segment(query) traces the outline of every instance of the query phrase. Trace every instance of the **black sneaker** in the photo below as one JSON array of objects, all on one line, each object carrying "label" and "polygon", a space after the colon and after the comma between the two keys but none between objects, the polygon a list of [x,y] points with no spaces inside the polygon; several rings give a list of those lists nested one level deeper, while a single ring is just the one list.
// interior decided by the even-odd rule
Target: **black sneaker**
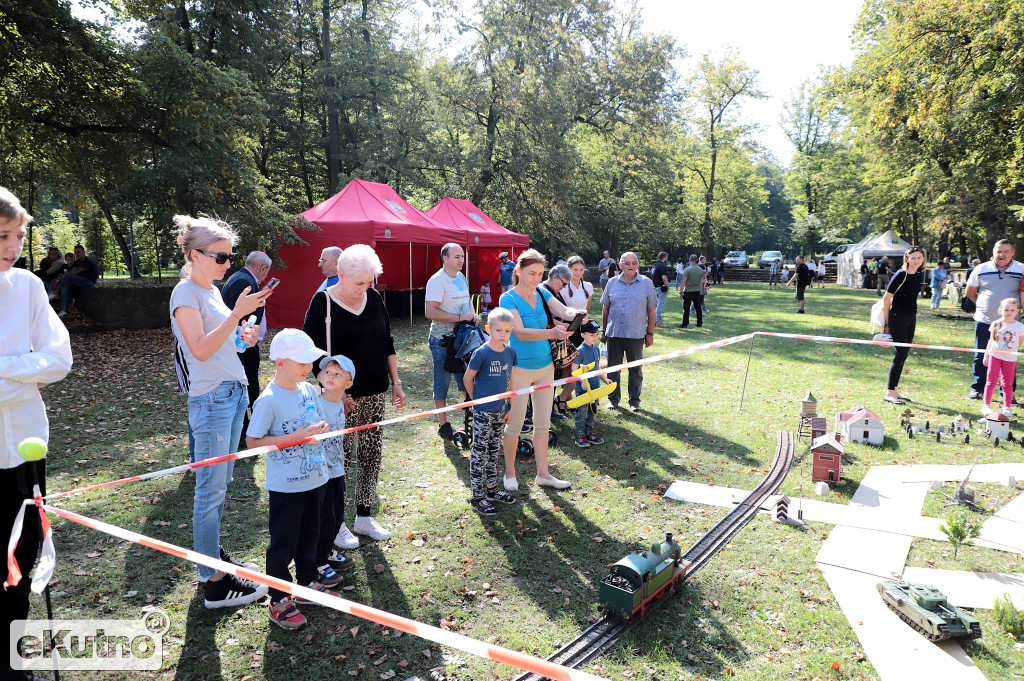
[{"label": "black sneaker", "polygon": [[267,594],[268,586],[237,578],[230,574],[225,574],[219,581],[206,581],[204,588],[204,606],[209,609],[224,607],[234,607],[255,602]]},{"label": "black sneaker", "polygon": [[967,399],[975,400],[982,399],[982,394],[978,391],[973,389],[968,393]]},{"label": "black sneaker", "polygon": [[251,570],[257,570],[260,568],[257,564],[250,562],[246,562],[235,558],[221,546],[220,548],[220,560],[236,566],[245,568]]},{"label": "black sneaker", "polygon": [[446,422],[440,426],[438,430],[438,434],[441,438],[445,440],[454,441],[455,437],[454,430],[452,426],[449,422]]},{"label": "black sneaker", "polygon": [[534,426],[532,420],[525,420],[521,430],[521,434],[525,434],[532,433],[534,429]]},{"label": "black sneaker", "polygon": [[803,309],[798,309],[796,312],[799,314],[805,314],[805,310]]},{"label": "black sneaker", "polygon": [[513,495],[495,488],[496,489],[487,489],[485,492],[485,500],[492,502],[497,502],[511,505],[517,503],[518,499]]},{"label": "black sneaker", "polygon": [[557,411],[558,410],[553,410],[551,414],[551,421],[566,421],[570,418],[564,414]]},{"label": "black sneaker", "polygon": [[497,514],[497,508],[485,498],[473,498],[470,502],[471,507],[479,513],[483,515],[488,515],[488,516]]},{"label": "black sneaker", "polygon": [[327,559],[329,565],[336,570],[346,570],[355,567],[355,561],[352,557],[343,555],[336,549],[332,549],[330,554]]}]

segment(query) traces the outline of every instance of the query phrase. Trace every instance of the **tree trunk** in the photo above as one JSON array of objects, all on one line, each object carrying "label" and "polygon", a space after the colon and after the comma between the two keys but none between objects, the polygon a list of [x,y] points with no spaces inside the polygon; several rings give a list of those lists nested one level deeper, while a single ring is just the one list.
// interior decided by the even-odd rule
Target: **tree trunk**
[{"label": "tree trunk", "polygon": [[109,205],[97,191],[93,197],[102,210],[116,242],[121,252],[123,261],[128,265],[130,279],[134,279],[141,278],[134,259],[131,255],[131,251],[122,231],[118,225],[113,215]]},{"label": "tree trunk", "polygon": [[704,217],[700,228],[701,246],[702,254],[707,257],[714,257],[714,243],[711,212],[714,201],[714,194],[716,182],[717,156],[717,140],[714,130],[714,116],[712,116],[710,127],[711,164],[705,196],[705,206]]},{"label": "tree trunk", "polygon": [[328,133],[326,149],[328,168],[328,195],[332,196],[338,191],[339,175],[339,156],[340,158],[337,104],[335,100],[336,83],[332,69],[330,34],[330,0],[323,0],[322,7],[322,59],[325,76],[325,103],[327,111],[328,125]]}]

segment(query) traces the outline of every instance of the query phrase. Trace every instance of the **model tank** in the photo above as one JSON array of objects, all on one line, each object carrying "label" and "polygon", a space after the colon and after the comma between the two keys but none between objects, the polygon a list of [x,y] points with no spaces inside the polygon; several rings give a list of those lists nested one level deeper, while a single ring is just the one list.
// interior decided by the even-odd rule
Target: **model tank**
[{"label": "model tank", "polygon": [[946,597],[932,586],[904,581],[886,581],[879,583],[876,587],[888,607],[913,628],[931,641],[935,642],[957,637],[980,638],[982,634],[980,623],[947,602]]}]

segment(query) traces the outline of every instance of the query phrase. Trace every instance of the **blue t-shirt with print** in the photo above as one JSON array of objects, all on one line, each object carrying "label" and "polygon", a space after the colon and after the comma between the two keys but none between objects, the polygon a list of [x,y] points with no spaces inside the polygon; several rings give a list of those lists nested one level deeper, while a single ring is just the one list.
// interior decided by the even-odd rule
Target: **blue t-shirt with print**
[{"label": "blue t-shirt with print", "polygon": [[500,286],[511,286],[513,283],[513,274],[516,264],[510,260],[499,265],[500,277]]},{"label": "blue t-shirt with print", "polygon": [[[524,341],[518,338],[513,331],[510,341],[510,345],[516,352],[519,367],[528,370],[542,369],[552,363],[551,348],[549,340]],[[532,307],[513,289],[502,294],[499,300],[500,307],[518,312],[525,328],[542,330],[547,328],[548,322],[544,307],[538,297],[536,307]],[[537,296],[543,296],[545,301],[550,300],[551,294],[543,288],[537,288]]]},{"label": "blue t-shirt with print", "polygon": [[[596,370],[600,365],[600,348],[596,345],[589,345],[583,342],[577,349],[578,355],[573,363],[581,366],[593,363]],[[595,376],[587,379],[592,390],[600,386],[600,378]],[[580,381],[576,384],[575,391],[578,396],[586,390]]]},{"label": "blue t-shirt with print", "polygon": [[[343,436],[337,436],[321,441],[324,450],[328,473],[328,478],[333,479],[345,475],[343,441]],[[344,405],[344,401],[334,402],[328,401],[321,395],[317,397],[319,411],[328,425],[330,432],[344,429],[346,423]]]},{"label": "blue t-shirt with print", "polygon": [[[496,351],[487,344],[483,344],[473,354],[468,365],[469,369],[477,372],[474,378],[473,389],[473,399],[478,399],[509,391],[511,387],[511,378],[512,368],[517,365],[517,356],[515,350],[507,344],[501,352]],[[487,412],[507,411],[509,406],[509,400],[505,399],[474,406],[475,410]]]},{"label": "blue t-shirt with print", "polygon": [[[285,389],[275,383],[270,383],[253,405],[253,411],[246,434],[254,438],[292,434],[308,425],[304,421],[308,403],[316,406],[319,402],[316,389],[304,381],[294,390]],[[327,482],[327,468],[322,445],[318,442],[272,451],[266,456],[266,475],[265,488],[269,491],[291,493],[303,492],[318,488]],[[323,419],[324,415],[318,407],[317,412]]]}]

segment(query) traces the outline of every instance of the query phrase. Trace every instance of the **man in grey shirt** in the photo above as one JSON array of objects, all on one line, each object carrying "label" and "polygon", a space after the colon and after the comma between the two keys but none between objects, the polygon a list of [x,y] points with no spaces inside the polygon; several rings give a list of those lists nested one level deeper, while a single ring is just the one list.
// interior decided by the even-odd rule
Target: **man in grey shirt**
[{"label": "man in grey shirt", "polygon": [[703,308],[700,298],[700,283],[706,274],[706,270],[698,264],[698,255],[692,254],[689,258],[689,265],[683,270],[680,288],[680,295],[683,306],[683,321],[679,328],[687,328],[689,324],[689,318],[691,306],[695,308],[697,319],[696,325],[699,329],[703,325],[702,318]]},{"label": "man in grey shirt", "polygon": [[[1020,299],[1021,286],[1024,275],[1024,264],[1014,260],[1015,250],[1011,241],[1003,239],[996,242],[993,248],[993,255],[990,261],[973,268],[968,278],[964,296],[975,302],[975,348],[982,349],[987,347],[990,337],[990,324],[1000,318],[998,310],[1001,301],[1006,298]],[[983,365],[984,353],[976,353],[974,358],[972,383],[968,399],[981,399],[987,376],[987,367]]]},{"label": "man in grey shirt", "polygon": [[[649,278],[638,274],[639,264],[638,256],[632,252],[625,252],[620,258],[619,264],[622,274],[609,279],[602,294],[602,326],[604,330],[601,341],[607,343],[608,365],[622,364],[624,354],[628,362],[643,358],[643,348],[653,345],[657,300],[653,284]],[[641,412],[640,398],[643,380],[642,366],[629,368],[628,389],[628,402],[634,412]],[[608,396],[611,406],[616,408],[621,396],[621,385]],[[617,383],[621,372],[612,372],[608,377]]]},{"label": "man in grey shirt", "polygon": [[611,270],[614,266],[614,259],[611,258],[608,249],[603,252],[603,257],[599,262],[600,283],[602,287],[606,285],[611,275]]}]

